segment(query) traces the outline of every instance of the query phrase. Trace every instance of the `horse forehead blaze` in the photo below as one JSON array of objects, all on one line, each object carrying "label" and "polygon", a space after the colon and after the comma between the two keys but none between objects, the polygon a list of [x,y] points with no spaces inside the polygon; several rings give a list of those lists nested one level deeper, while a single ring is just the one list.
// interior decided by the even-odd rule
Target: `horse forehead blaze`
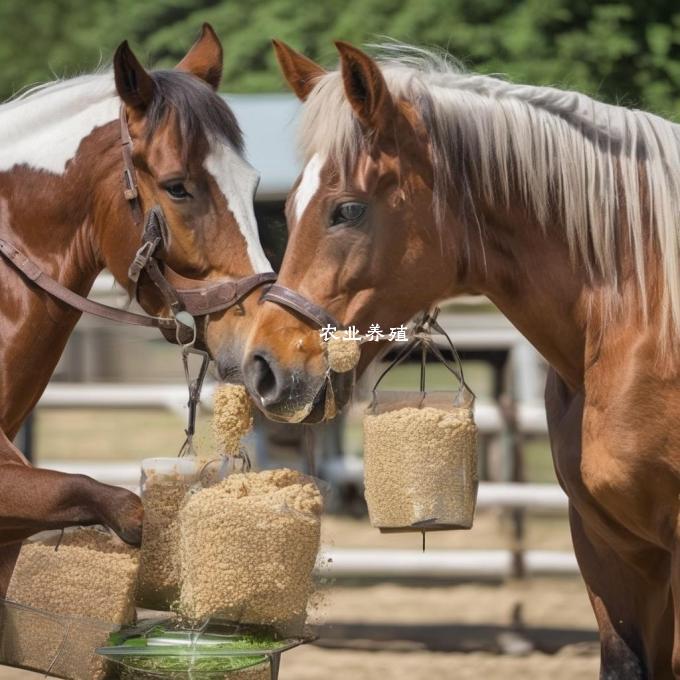
[{"label": "horse forehead blaze", "polygon": [[301,179],[294,196],[294,207],[296,219],[299,223],[307,208],[319,189],[321,181],[321,173],[325,163],[324,158],[320,153],[314,154],[305,167]]},{"label": "horse forehead blaze", "polygon": [[212,140],[209,152],[206,157],[203,166],[212,177],[224,197],[241,233],[245,240],[248,255],[254,272],[258,273],[272,271],[271,266],[265,255],[259,240],[258,229],[253,206],[253,197],[259,181],[259,174],[243,157],[240,153],[229,144],[216,140]]}]

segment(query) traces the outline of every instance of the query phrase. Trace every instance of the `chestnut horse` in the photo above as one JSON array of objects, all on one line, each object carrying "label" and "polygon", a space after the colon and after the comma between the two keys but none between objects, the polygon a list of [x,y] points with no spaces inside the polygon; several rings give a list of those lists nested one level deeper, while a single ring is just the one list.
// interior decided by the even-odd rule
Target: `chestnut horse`
[{"label": "chestnut horse", "polygon": [[[231,110],[216,92],[222,73],[222,46],[212,29],[205,24],[201,36],[174,71],[146,72],[125,42],[116,50],[112,71],[46,85],[0,107],[0,239],[25,255],[48,276],[77,294],[86,295],[99,272],[106,267],[150,314],[169,316],[168,304],[144,268],[137,284],[129,279],[129,268],[140,248],[144,230],[135,216],[151,210],[163,237],[161,268],[189,285],[233,280],[272,270],[258,240],[252,200],[259,177],[243,157],[241,132]],[[0,257],[0,429],[0,593],[4,593],[21,539],[43,529],[103,523],[129,543],[140,543],[142,507],[137,495],[79,476],[32,468],[11,442],[19,427],[39,399],[80,313],[32,283],[7,259]],[[202,338],[223,377],[238,373],[241,352],[254,306],[252,294],[237,307],[203,315]],[[133,150],[126,160],[121,142],[129,131]]]},{"label": "chestnut horse", "polygon": [[[300,137],[306,166],[288,201],[289,242],[277,284],[348,325],[394,327],[436,302],[462,293],[484,293],[538,349],[551,366],[545,398],[556,473],[568,496],[573,543],[600,630],[602,678],[622,680],[680,678],[680,359],[677,338],[680,325],[680,128],[654,115],[599,103],[579,93],[513,84],[495,78],[465,73],[445,60],[414,48],[390,46],[378,61],[347,43],[337,43],[341,68],[331,73],[279,42],[274,43],[286,81],[304,104]],[[249,338],[245,366],[260,365],[246,383],[268,413],[281,418],[304,403],[286,403],[291,395],[316,395],[326,383],[327,368],[317,328],[280,298],[263,303]],[[363,343],[360,370],[378,353],[378,343]]]}]

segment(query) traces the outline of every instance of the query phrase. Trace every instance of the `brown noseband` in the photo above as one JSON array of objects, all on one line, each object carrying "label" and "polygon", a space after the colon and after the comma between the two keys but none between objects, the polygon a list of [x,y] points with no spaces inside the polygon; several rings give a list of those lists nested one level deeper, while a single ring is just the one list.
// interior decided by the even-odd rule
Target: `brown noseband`
[{"label": "brown noseband", "polygon": [[262,297],[262,300],[273,302],[303,317],[313,325],[322,328],[329,326],[339,329],[341,326],[337,320],[323,308],[317,305],[292,289],[276,284],[272,284]]},{"label": "brown noseband", "polygon": [[[167,339],[173,339],[173,330],[178,336],[182,329],[187,329],[183,321],[177,319],[179,312],[186,312],[193,317],[203,317],[214,312],[230,309],[238,304],[256,288],[276,280],[276,274],[272,272],[261,273],[235,280],[223,280],[207,286],[200,281],[186,278],[171,269],[161,258],[167,252],[168,238],[168,229],[161,206],[155,206],[147,213],[142,235],[142,244],[129,268],[128,275],[134,286],[133,295],[136,299],[140,274],[143,270],[158,289],[164,301],[171,311],[173,317],[155,317],[138,314],[100,304],[70,290],[48,275],[32,260],[7,240],[0,239],[0,252],[26,279],[69,306],[80,311],[117,322],[161,329]],[[141,227],[143,216],[136,173],[132,156],[132,141],[129,131],[125,107],[122,103],[119,116],[123,164],[123,190],[125,198],[129,203],[135,224]]]}]

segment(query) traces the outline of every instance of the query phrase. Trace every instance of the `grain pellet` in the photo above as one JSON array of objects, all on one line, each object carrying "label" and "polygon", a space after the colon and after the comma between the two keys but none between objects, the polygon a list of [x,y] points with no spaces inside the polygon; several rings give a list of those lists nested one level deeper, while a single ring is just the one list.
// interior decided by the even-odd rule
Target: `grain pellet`
[{"label": "grain pellet", "polygon": [[246,390],[242,385],[224,384],[215,389],[213,400],[214,415],[213,420],[213,430],[216,440],[224,453],[231,455],[238,453],[242,439],[252,428],[253,420],[251,402]]},{"label": "grain pellet", "polygon": [[134,596],[138,566],[138,551],[93,528],[66,532],[61,540],[54,537],[27,541],[22,547],[6,594],[8,600],[33,608],[35,613],[7,607],[2,633],[3,662],[42,671],[50,670],[50,674],[75,680],[98,680],[106,675],[106,662],[94,654],[94,648],[105,643],[108,633],[118,625],[132,622],[134,618]]},{"label": "grain pellet", "polygon": [[326,351],[329,368],[335,372],[340,373],[348,372],[354,369],[359,361],[361,353],[360,343],[357,341],[349,340],[342,336],[330,337],[326,344]]},{"label": "grain pellet", "polygon": [[307,603],[313,588],[312,573],[319,547],[322,498],[316,485],[308,478],[295,471],[284,469],[257,473],[234,474],[215,486],[199,491],[188,500],[180,514],[182,579],[179,611],[194,621],[216,618],[243,623],[269,625],[285,635],[300,633],[305,620]]},{"label": "grain pellet", "polygon": [[447,411],[433,407],[417,408],[408,407],[373,415],[366,415],[364,421],[364,459],[365,495],[372,525],[382,528],[406,528],[418,523],[427,523],[468,528],[472,525],[477,490],[477,430],[470,410],[462,408]]}]

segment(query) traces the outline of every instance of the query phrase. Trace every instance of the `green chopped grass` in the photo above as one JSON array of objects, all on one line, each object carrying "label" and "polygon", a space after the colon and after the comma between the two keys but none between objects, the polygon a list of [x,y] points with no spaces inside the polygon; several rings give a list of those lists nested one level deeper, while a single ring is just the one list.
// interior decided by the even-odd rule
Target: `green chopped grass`
[{"label": "green chopped grass", "polygon": [[266,661],[266,656],[242,656],[210,657],[174,656],[169,655],[148,657],[135,656],[125,657],[123,662],[126,666],[141,670],[154,672],[165,671],[185,671],[192,670],[200,672],[224,672],[242,670],[257,665]]},{"label": "green chopped grass", "polygon": [[[200,636],[193,647],[183,644],[154,644],[154,638],[164,638],[167,643],[174,638],[178,640],[185,634],[177,631],[168,631],[161,626],[157,626],[144,633],[126,637],[124,633],[114,632],[109,636],[108,644],[113,647],[129,649],[129,653],[115,654],[114,659],[128,668],[151,673],[164,673],[194,671],[200,673],[221,673],[242,670],[266,662],[267,656],[255,653],[259,650],[272,650],[286,646],[286,642],[265,633],[245,633],[219,643],[212,642],[202,645]],[[253,654],[233,655],[234,652],[256,652]],[[154,654],[144,654],[141,650],[152,650]],[[210,655],[205,654],[206,649],[210,651]],[[223,650],[224,656],[218,655]]]}]

